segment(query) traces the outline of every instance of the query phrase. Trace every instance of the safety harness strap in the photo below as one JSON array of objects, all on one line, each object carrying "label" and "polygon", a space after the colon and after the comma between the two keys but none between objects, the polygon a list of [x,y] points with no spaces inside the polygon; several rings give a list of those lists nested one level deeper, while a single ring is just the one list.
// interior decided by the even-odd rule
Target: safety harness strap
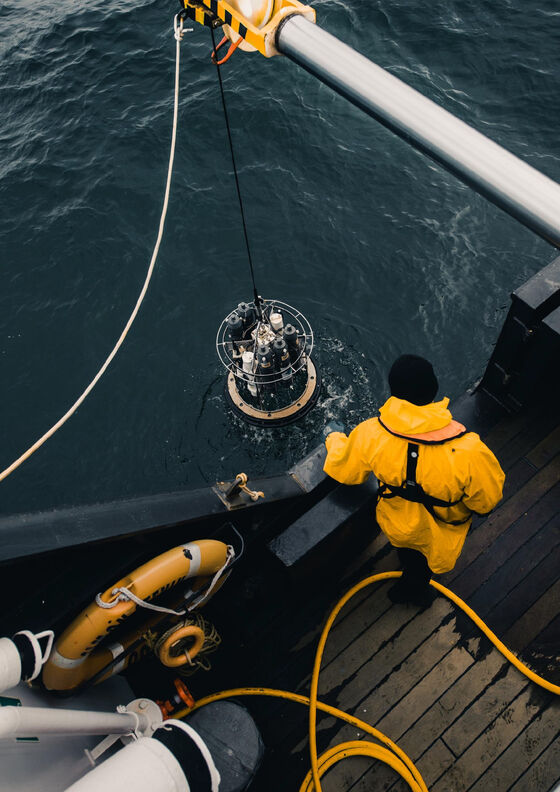
[{"label": "safety harness strap", "polygon": [[445,520],[434,512],[434,507],[450,507],[460,503],[463,498],[453,501],[446,501],[427,494],[417,480],[416,475],[419,451],[419,444],[410,442],[407,446],[407,456],[406,479],[404,483],[398,486],[390,485],[380,481],[377,495],[378,499],[384,498],[389,499],[395,497],[400,497],[411,502],[420,503],[429,513],[435,519],[450,525],[460,525],[466,523],[471,518],[470,514],[464,519],[451,521]]},{"label": "safety harness strap", "polygon": [[419,448],[418,444],[413,443],[409,443],[407,447],[407,460],[406,479],[405,486],[412,488],[420,488],[416,480],[416,474],[418,459]]}]

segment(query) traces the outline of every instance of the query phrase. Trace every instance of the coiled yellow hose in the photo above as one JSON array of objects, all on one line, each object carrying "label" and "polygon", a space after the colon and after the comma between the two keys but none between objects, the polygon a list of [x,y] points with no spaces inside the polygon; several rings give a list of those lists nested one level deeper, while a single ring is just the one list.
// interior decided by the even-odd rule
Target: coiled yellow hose
[{"label": "coiled yellow hose", "polygon": [[[351,756],[367,756],[378,759],[392,767],[407,783],[413,792],[428,792],[427,786],[413,762],[398,745],[372,726],[339,709],[318,701],[317,696],[320,668],[325,645],[330,630],[339,612],[356,593],[374,583],[402,576],[401,572],[394,571],[375,574],[363,580],[351,588],[338,602],[330,613],[321,635],[315,657],[309,698],[287,691],[259,687],[231,689],[207,696],[197,701],[193,707],[181,710],[174,717],[181,718],[209,703],[237,696],[268,696],[286,699],[309,706],[309,741],[311,768],[300,788],[300,792],[322,792],[320,778],[337,762]],[[368,741],[353,741],[342,743],[317,756],[316,733],[316,717],[317,709],[345,721],[378,740],[382,745]],[[435,581],[430,581],[431,585],[465,612],[509,662],[530,680],[553,694],[560,695],[560,687],[540,677],[520,661],[497,637],[482,620],[463,600],[448,589]]]}]

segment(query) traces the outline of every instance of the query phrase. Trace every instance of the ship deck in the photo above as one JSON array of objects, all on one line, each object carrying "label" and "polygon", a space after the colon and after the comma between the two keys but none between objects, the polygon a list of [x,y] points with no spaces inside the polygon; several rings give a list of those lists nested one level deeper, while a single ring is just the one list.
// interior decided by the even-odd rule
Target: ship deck
[{"label": "ship deck", "polygon": [[[396,741],[417,764],[431,792],[503,792],[548,792],[560,780],[560,699],[533,684],[511,666],[469,620],[442,596],[424,611],[409,605],[391,605],[387,595],[390,582],[361,591],[338,617],[327,643],[319,686],[319,698],[370,723]],[[560,683],[560,552],[560,427],[555,404],[503,419],[485,437],[507,473],[504,500],[491,515],[474,523],[456,569],[438,579],[462,597],[524,662],[554,683]],[[247,584],[242,608],[250,615],[242,628],[230,602],[231,629],[224,629],[225,656],[207,683],[192,685],[197,696],[215,689],[218,678],[222,688],[243,685],[275,687],[308,694],[313,657],[322,625],[337,596],[368,574],[398,568],[395,552],[368,522],[362,530],[372,532],[372,543],[356,557],[333,557],[329,572],[270,597],[254,581]],[[254,788],[268,792],[297,790],[308,768],[307,707],[274,699],[244,699],[259,724],[267,751]],[[352,758],[334,767],[322,782],[325,792],[409,789],[393,770],[369,759]],[[341,741],[365,737],[344,722],[318,714],[318,752]]]}]

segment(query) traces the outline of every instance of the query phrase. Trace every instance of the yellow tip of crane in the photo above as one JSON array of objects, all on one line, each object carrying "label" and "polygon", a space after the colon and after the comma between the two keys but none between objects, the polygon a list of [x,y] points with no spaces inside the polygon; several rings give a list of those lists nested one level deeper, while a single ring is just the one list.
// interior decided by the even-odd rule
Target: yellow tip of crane
[{"label": "yellow tip of crane", "polygon": [[316,19],[315,10],[296,0],[229,0],[183,0],[184,7],[189,17],[200,24],[208,26],[216,26],[216,20],[220,20],[223,25],[224,34],[234,43],[241,37],[240,49],[247,51],[258,51],[267,58],[280,54],[276,47],[276,33],[281,22],[286,18],[295,14],[302,15],[314,23]]}]

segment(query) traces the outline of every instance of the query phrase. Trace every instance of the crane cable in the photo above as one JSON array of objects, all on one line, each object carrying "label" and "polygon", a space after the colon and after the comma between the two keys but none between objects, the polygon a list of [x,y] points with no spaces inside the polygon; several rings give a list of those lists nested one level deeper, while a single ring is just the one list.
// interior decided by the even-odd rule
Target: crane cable
[{"label": "crane cable", "polygon": [[151,259],[142,289],[132,312],[120,336],[109,355],[93,379],[74,403],[61,418],[15,461],[0,473],[0,481],[6,478],[36,451],[73,415],[95,386],[105,372],[122,345],[138,313],[147,291],[154,269],[163,235],[169,199],[177,133],[179,86],[180,45],[184,34],[183,19],[176,15],[174,22],[174,35],[176,43],[174,102],[172,134],[166,184],[163,203],[158,232]]},{"label": "crane cable", "polygon": [[[220,67],[220,62],[215,56],[213,59],[215,63],[217,71],[219,87],[231,157],[236,188],[241,217],[244,236],[253,289],[253,293],[257,314],[261,317],[261,312],[260,299],[256,285],[253,263],[250,247],[244,209],[235,157],[232,137],[224,91]],[[213,25],[210,23],[210,30],[213,48],[213,54],[217,53],[217,50]],[[238,42],[242,41],[240,36]]]},{"label": "crane cable", "polygon": [[[194,706],[180,711],[173,716],[179,719],[212,702],[239,696],[267,696],[289,700],[309,706],[309,741],[311,768],[300,788],[300,792],[322,792],[320,778],[337,762],[350,756],[366,756],[380,760],[395,769],[407,783],[412,792],[429,792],[420,773],[412,761],[401,748],[388,737],[371,725],[335,707],[326,704],[318,700],[319,675],[325,645],[331,628],[339,612],[354,595],[371,584],[401,576],[402,572],[392,571],[376,574],[366,578],[355,585],[341,598],[332,610],[323,629],[316,652],[311,683],[310,697],[306,697],[292,692],[262,687],[244,687],[227,690],[207,696],[195,702]],[[553,694],[560,695],[560,686],[542,678],[526,666],[504,645],[479,616],[458,596],[438,582],[431,580],[430,585],[464,611],[503,656],[531,681]],[[342,743],[333,747],[318,757],[316,741],[316,717],[317,709],[348,723],[378,740],[384,745],[358,740]]]}]

